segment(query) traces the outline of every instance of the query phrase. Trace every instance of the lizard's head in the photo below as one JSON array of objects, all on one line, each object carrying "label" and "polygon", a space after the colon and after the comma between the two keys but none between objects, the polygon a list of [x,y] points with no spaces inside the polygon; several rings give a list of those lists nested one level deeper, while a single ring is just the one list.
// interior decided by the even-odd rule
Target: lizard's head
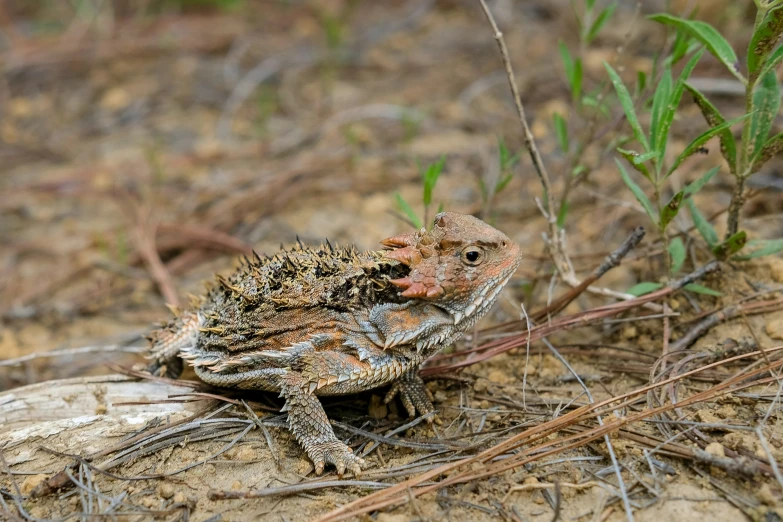
[{"label": "lizard's head", "polygon": [[432,229],[392,237],[380,242],[391,250],[385,255],[410,267],[409,275],[390,282],[402,289],[401,296],[427,300],[450,312],[456,325],[468,318],[472,318],[471,324],[487,311],[518,266],[521,259],[520,248],[501,232],[473,216],[449,212],[436,214]]}]

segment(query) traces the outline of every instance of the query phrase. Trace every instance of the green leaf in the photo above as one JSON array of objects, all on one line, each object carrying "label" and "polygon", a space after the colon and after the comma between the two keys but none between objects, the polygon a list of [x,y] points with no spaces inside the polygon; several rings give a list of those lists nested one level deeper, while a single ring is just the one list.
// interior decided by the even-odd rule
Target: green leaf
[{"label": "green leaf", "polygon": [[630,94],[617,73],[608,63],[604,62],[604,65],[609,75],[627,119],[632,128],[634,135],[639,143],[643,146],[645,152],[650,151],[650,146],[638,120]]},{"label": "green leaf", "polygon": [[679,106],[685,87],[685,83],[688,78],[703,54],[703,48],[692,56],[683,69],[679,78],[674,87],[672,92],[665,105],[659,120],[653,129],[658,129],[650,132],[657,132],[656,146],[652,146],[657,152],[657,163],[660,164],[664,159],[668,141],[669,131],[674,120],[675,113]]},{"label": "green leaf", "polygon": [[598,16],[593,23],[587,33],[586,43],[591,43],[596,37],[604,25],[611,17],[617,6],[616,2],[607,6]]},{"label": "green leaf", "polygon": [[573,58],[568,48],[565,43],[561,40],[558,44],[559,51],[564,68],[566,77],[569,81],[573,75],[573,71],[574,65]]},{"label": "green leaf", "polygon": [[783,252],[783,239],[778,239],[774,240],[752,240],[747,243],[745,249],[748,252],[741,255],[734,256],[733,259],[740,260],[747,260]]},{"label": "green leaf", "polygon": [[706,131],[692,141],[678,157],[670,168],[667,173],[667,177],[678,168],[683,161],[695,153],[709,140],[716,135],[729,128],[733,125],[751,116],[751,114],[747,114],[725,122]]},{"label": "green leaf", "polygon": [[498,140],[499,167],[502,172],[506,171],[514,167],[520,161],[520,153],[518,152],[512,156],[504,141],[503,137],[499,135]]},{"label": "green leaf", "polygon": [[645,88],[647,83],[647,74],[643,71],[637,71],[637,80],[635,92],[635,96],[638,97]]},{"label": "green leaf", "polygon": [[720,33],[712,26],[704,22],[679,18],[674,16],[663,13],[649,16],[649,18],[660,23],[672,26],[685,32],[705,45],[710,52],[712,54],[725,65],[728,70],[744,84],[747,83],[743,75],[739,72],[738,65],[738,59],[732,47]]},{"label": "green leaf", "polygon": [[783,46],[779,46],[768,56],[762,68],[759,72],[759,76],[763,76],[770,71],[774,70],[783,60]]},{"label": "green leaf", "polygon": [[651,203],[640,187],[636,184],[625,169],[625,168],[620,161],[616,159],[617,164],[623,180],[628,187],[642,206],[647,214],[654,223],[657,223],[658,219]]},{"label": "green leaf", "polygon": [[556,135],[560,149],[566,154],[569,150],[569,144],[568,135],[567,124],[564,118],[558,113],[553,113],[553,121]]},{"label": "green leaf", "polygon": [[753,82],[757,77],[759,70],[762,66],[770,52],[775,46],[779,40],[783,31],[783,5],[779,5],[768,10],[763,19],[754,32],[748,47],[747,62],[749,77],[749,81]]},{"label": "green leaf", "polygon": [[579,165],[575,166],[571,173],[571,175],[575,177],[580,175],[588,171],[587,167],[581,164],[577,164]]},{"label": "green leaf", "polygon": [[417,230],[423,227],[422,222],[415,212],[411,207],[405,200],[400,193],[395,193],[395,198],[398,205],[401,210],[405,215],[414,225]]},{"label": "green leaf", "polygon": [[720,166],[716,166],[711,169],[700,178],[697,180],[687,185],[683,190],[686,196],[689,196],[694,194],[701,190],[717,173],[720,170]]},{"label": "green leaf", "polygon": [[684,191],[682,190],[673,195],[668,204],[661,209],[660,224],[660,228],[661,230],[665,229],[678,213],[684,196]]},{"label": "green leaf", "polygon": [[677,31],[670,55],[664,61],[664,65],[673,66],[677,63],[687,54],[690,43],[692,39],[690,35],[683,31]]},{"label": "green leaf", "polygon": [[720,243],[717,233],[713,227],[701,213],[696,206],[692,198],[689,198],[685,200],[689,208],[690,213],[693,220],[694,224],[702,237],[711,249]]},{"label": "green leaf", "polygon": [[611,112],[606,101],[602,100],[599,101],[597,98],[591,95],[586,95],[582,98],[581,103],[583,106],[593,108],[597,110],[604,116],[608,118],[611,116]]},{"label": "green leaf", "polygon": [[[692,96],[694,101],[700,109],[706,121],[711,127],[715,127],[725,122],[725,120],[721,114],[701,92],[686,83],[684,86]],[[729,165],[729,170],[733,175],[736,171],[736,144],[733,135],[729,129],[725,129],[719,133],[721,153]]]},{"label": "green leaf", "polygon": [[664,286],[662,283],[648,282],[642,282],[635,285],[626,291],[626,293],[637,297],[643,295],[648,294],[661,288]]},{"label": "green leaf", "polygon": [[783,151],[783,132],[770,138],[764,145],[761,150],[757,152],[752,162],[751,173],[755,173],[770,159]]},{"label": "green leaf", "polygon": [[717,246],[712,248],[713,254],[719,259],[724,259],[732,255],[742,249],[745,245],[747,241],[747,237],[745,231],[739,231],[725,240]]},{"label": "green leaf", "polygon": [[682,240],[679,236],[674,238],[673,238],[669,245],[668,249],[671,260],[671,270],[673,274],[679,272],[683,265],[686,257],[686,250]]},{"label": "green leaf", "polygon": [[640,155],[634,151],[623,149],[618,147],[616,150],[639,172],[649,180],[652,181],[652,177],[646,165],[638,159],[651,153],[647,153],[644,155]]},{"label": "green leaf", "polygon": [[642,164],[654,158],[656,154],[654,151],[651,151],[646,153],[638,155],[633,158],[633,162],[635,166],[636,165]]},{"label": "green leaf", "polygon": [[581,58],[577,58],[574,62],[573,76],[570,81],[572,93],[572,99],[576,105],[581,98],[582,94],[583,71],[582,68],[582,62]]},{"label": "green leaf", "polygon": [[558,228],[562,229],[565,223],[569,208],[568,201],[564,201],[559,210],[557,218],[557,224]]},{"label": "green leaf", "polygon": [[513,178],[513,174],[510,173],[501,179],[497,181],[495,192],[496,194],[502,191]]},{"label": "green leaf", "polygon": [[423,179],[424,192],[423,193],[423,201],[425,206],[430,205],[432,200],[432,193],[445,164],[445,156],[441,156],[441,158],[436,162],[429,165],[422,175]]},{"label": "green leaf", "polygon": [[781,98],[775,71],[770,71],[762,76],[753,93],[752,100],[752,114],[750,122],[750,137],[748,157],[752,157],[761,151],[768,137],[772,124],[779,110]]},{"label": "green leaf", "polygon": [[709,288],[698,284],[691,283],[685,286],[684,289],[695,293],[706,295],[714,296],[718,297],[722,295],[722,293],[718,291]]},{"label": "green leaf", "polygon": [[573,100],[577,101],[581,96],[582,74],[582,66],[581,59],[577,58],[576,61],[572,56],[566,45],[561,41],[559,44],[559,50],[571,92]]},{"label": "green leaf", "polygon": [[650,128],[650,146],[654,155],[660,157],[660,152],[661,146],[658,141],[661,137],[660,123],[667,108],[671,95],[672,85],[672,77],[671,70],[668,66],[664,71],[655,91],[652,104]]}]

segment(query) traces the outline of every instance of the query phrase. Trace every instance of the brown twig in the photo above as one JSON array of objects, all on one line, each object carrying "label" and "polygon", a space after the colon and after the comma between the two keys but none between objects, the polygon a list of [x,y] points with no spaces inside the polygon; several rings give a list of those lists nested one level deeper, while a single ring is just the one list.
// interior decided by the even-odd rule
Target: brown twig
[{"label": "brown twig", "polygon": [[241,254],[252,255],[252,247],[243,241],[235,237],[215,229],[203,226],[189,225],[169,223],[160,223],[157,228],[157,231],[162,234],[171,234],[176,236],[177,240],[189,246],[197,245],[203,247]]},{"label": "brown twig", "polygon": [[545,309],[534,312],[530,317],[537,322],[542,320],[561,311],[576,298],[590,285],[596,281],[609,271],[619,265],[624,257],[639,244],[645,235],[645,231],[643,227],[637,227],[627,239],[615,251],[611,252],[599,266],[595,268],[591,274],[578,285],[556,300],[548,305]]},{"label": "brown twig", "polygon": [[284,496],[322,489],[329,488],[357,487],[368,489],[381,489],[389,487],[391,485],[381,482],[354,480],[328,480],[302,483],[274,488],[267,488],[258,490],[238,491],[210,490],[207,495],[208,499],[214,501],[232,499],[240,499],[261,498],[273,496]]},{"label": "brown twig", "polygon": [[148,348],[116,345],[109,345],[107,346],[90,346],[44,352],[37,352],[11,359],[0,360],[0,367],[9,366],[17,366],[36,359],[69,356],[84,354],[103,353],[144,353]]},{"label": "brown twig", "polygon": [[178,295],[171,275],[159,256],[155,243],[155,233],[157,225],[149,220],[149,216],[139,210],[138,216],[138,220],[133,229],[132,237],[137,250],[143,259],[150,274],[156,283],[167,303],[174,306],[179,306],[180,300]]},{"label": "brown twig", "polygon": [[777,299],[744,304],[731,305],[711,314],[702,320],[694,327],[690,330],[669,349],[673,352],[684,350],[689,347],[716,325],[722,322],[733,318],[739,315],[765,313],[780,309],[783,305],[783,298]]}]

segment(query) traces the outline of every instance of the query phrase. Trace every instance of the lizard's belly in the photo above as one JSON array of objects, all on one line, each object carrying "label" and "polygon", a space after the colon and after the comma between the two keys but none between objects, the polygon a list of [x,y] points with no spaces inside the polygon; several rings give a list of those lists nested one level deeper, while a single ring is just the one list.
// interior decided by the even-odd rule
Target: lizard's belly
[{"label": "lizard's belly", "polygon": [[423,361],[418,357],[411,358],[392,353],[380,353],[361,358],[342,353],[330,352],[320,352],[309,358],[300,368],[294,369],[290,367],[241,368],[216,371],[198,366],[193,367],[199,378],[208,383],[220,387],[269,391],[277,392],[281,391],[281,380],[291,372],[301,375],[307,384],[308,391],[318,396],[327,396],[353,394],[383,386],[396,380],[408,371],[417,367]]}]

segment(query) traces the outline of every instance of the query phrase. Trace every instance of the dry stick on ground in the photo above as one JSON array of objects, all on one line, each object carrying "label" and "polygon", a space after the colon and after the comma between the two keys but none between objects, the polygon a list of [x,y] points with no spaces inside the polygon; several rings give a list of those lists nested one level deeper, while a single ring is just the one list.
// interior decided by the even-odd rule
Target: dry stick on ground
[{"label": "dry stick on ground", "polygon": [[156,230],[157,226],[150,218],[150,211],[137,208],[135,224],[132,231],[132,236],[135,247],[143,259],[150,274],[156,283],[167,303],[173,306],[179,306],[180,300],[170,273],[162,261],[155,245]]},{"label": "dry stick on ground", "polygon": [[[93,464],[89,461],[96,457],[92,455],[89,460],[75,455],[62,454],[44,447],[39,449],[56,455],[74,458],[80,463],[89,466],[92,470],[119,480],[136,481],[168,477],[207,463],[227,451],[243,438],[256,424],[245,419],[222,418],[220,419],[199,419],[183,425],[178,422],[163,426],[163,431],[156,428],[144,432],[133,439],[143,439],[114,457],[97,464]],[[233,439],[216,452],[202,459],[170,472],[151,474],[129,477],[114,475],[108,471],[127,462],[162,450],[166,448],[202,440],[221,439],[234,434]],[[31,491],[30,496],[37,499],[74,485],[70,471],[75,465],[70,465],[60,472],[48,478]],[[103,450],[99,454],[104,455],[108,452]],[[128,444],[123,442],[121,447]]]},{"label": "dry stick on ground", "polygon": [[36,359],[79,355],[83,354],[104,353],[145,353],[149,349],[145,347],[124,346],[115,344],[106,346],[89,346],[51,351],[49,352],[37,352],[11,359],[0,360],[0,367],[9,366],[17,366]]},{"label": "dry stick on ground", "polygon": [[704,335],[713,327],[722,322],[744,314],[753,314],[764,313],[779,310],[783,305],[783,298],[743,304],[731,305],[711,314],[699,322],[695,327],[690,330],[670,348],[670,351],[675,352],[684,350],[691,346],[697,339]]},{"label": "dry stick on ground", "polygon": [[639,244],[645,234],[643,227],[637,227],[621,246],[609,254],[603,262],[586,278],[578,285],[556,300],[551,303],[544,309],[531,314],[531,319],[537,322],[542,320],[561,311],[584,291],[588,286],[596,281],[610,270],[618,266],[626,255]]},{"label": "dry stick on ground", "polygon": [[[771,382],[772,377],[750,382],[746,379],[757,377],[783,365],[783,361],[776,361],[772,367],[766,365],[746,375],[736,376],[710,388],[684,399],[678,404],[670,404],[646,410],[613,420],[583,433],[548,441],[549,436],[577,423],[593,418],[602,410],[606,413],[614,409],[622,409],[635,402],[639,396],[651,390],[685,378],[716,366],[747,358],[747,354],[721,361],[656,384],[646,386],[615,398],[611,398],[596,404],[581,407],[553,420],[529,429],[473,457],[469,457],[457,462],[444,465],[382,491],[356,500],[321,517],[318,522],[341,520],[406,502],[408,487],[416,497],[448,486],[483,479],[568,450],[577,448],[633,423],[682,407],[690,406],[714,399],[732,391]],[[466,469],[439,482],[429,485],[423,485],[426,481],[460,468]],[[783,351],[783,345],[769,349],[767,353]],[[483,464],[474,470],[469,468],[475,463]],[[495,460],[504,455],[510,455],[500,460]],[[759,356],[758,351],[748,355]],[[531,444],[540,441],[538,445]]]}]

